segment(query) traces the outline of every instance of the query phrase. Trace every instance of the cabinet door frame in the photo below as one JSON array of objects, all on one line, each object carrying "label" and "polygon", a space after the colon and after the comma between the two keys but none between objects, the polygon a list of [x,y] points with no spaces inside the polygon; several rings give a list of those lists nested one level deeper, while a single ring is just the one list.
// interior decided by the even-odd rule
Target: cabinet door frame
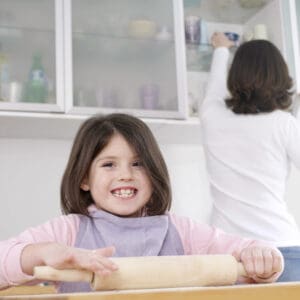
[{"label": "cabinet door frame", "polygon": [[176,67],[177,77],[177,93],[179,101],[178,102],[179,108],[178,110],[182,118],[187,118],[189,113],[188,104],[188,97],[187,76],[186,53],[185,41],[184,22],[184,9],[183,0],[173,0],[174,14],[174,26],[176,49],[176,63],[177,69]]},{"label": "cabinet door frame", "polygon": [[65,58],[64,43],[64,14],[65,14],[63,1],[59,0],[55,0],[55,37],[56,47],[55,51],[56,77],[56,102],[60,112],[65,112],[65,77],[64,75],[65,71],[65,66],[64,62]]},{"label": "cabinet door frame", "polygon": [[64,22],[63,29],[64,27],[64,62],[65,68],[64,77],[65,91],[64,95],[65,99],[65,113],[69,113],[72,112],[73,104],[73,67],[72,60],[73,56],[72,47],[72,19],[71,10],[72,12],[71,4],[71,0],[63,0]]},{"label": "cabinet door frame", "polygon": [[[300,50],[299,46],[300,32],[300,28],[298,28],[297,14],[296,5],[296,0],[288,0],[288,4],[289,12],[288,10],[289,20],[289,24],[284,24],[289,27],[284,30],[286,30],[290,29],[291,39],[292,45],[291,49],[292,53],[292,58],[294,62],[293,67],[294,76],[296,93],[300,95]],[[285,0],[281,0],[282,7],[284,5],[283,1],[287,1]]]},{"label": "cabinet door frame", "polygon": [[53,0],[55,17],[54,15],[55,26],[54,24],[55,44],[55,84],[56,88],[55,93],[55,98],[56,100],[54,104],[46,103],[36,103],[14,102],[0,102],[0,110],[13,111],[17,111],[48,112],[64,112],[64,74],[64,63],[63,40],[63,6],[61,0]]},{"label": "cabinet door frame", "polygon": [[183,0],[172,0],[173,10],[174,32],[175,47],[176,79],[177,90],[178,110],[174,111],[164,110],[149,111],[140,109],[133,109],[115,108],[115,109],[96,107],[75,107],[73,101],[74,97],[73,90],[73,64],[72,41],[72,0],[64,0],[64,46],[65,68],[65,112],[68,114],[84,114],[88,115],[100,112],[103,113],[119,112],[132,113],[140,117],[145,117],[173,119],[185,119],[188,117],[187,84],[186,59],[185,52],[184,20]]}]

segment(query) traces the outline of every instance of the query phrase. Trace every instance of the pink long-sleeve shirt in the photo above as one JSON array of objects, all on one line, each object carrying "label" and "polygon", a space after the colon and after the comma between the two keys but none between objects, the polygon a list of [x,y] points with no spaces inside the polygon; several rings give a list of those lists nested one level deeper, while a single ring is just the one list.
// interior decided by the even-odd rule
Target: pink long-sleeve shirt
[{"label": "pink long-sleeve shirt", "polygon": [[[47,242],[56,242],[70,246],[74,246],[75,244],[80,222],[79,215],[75,214],[70,214],[58,217],[41,225],[27,229],[19,235],[5,241],[0,241],[0,288],[3,288],[14,285],[19,285],[33,280],[33,277],[23,273],[21,265],[21,255],[24,248],[29,244]],[[242,249],[251,245],[269,245],[262,242],[249,239],[245,239],[235,236],[227,234],[220,230],[192,220],[188,218],[170,214],[170,220],[178,231],[184,250],[184,255],[203,254],[231,254],[234,252],[240,252]]]}]

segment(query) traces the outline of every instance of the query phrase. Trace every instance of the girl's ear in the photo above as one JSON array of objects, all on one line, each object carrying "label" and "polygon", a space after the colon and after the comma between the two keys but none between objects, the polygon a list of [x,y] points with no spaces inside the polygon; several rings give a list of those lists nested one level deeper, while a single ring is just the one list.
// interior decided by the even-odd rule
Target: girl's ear
[{"label": "girl's ear", "polygon": [[88,182],[88,180],[86,177],[81,184],[80,187],[83,191],[89,191],[90,189]]}]

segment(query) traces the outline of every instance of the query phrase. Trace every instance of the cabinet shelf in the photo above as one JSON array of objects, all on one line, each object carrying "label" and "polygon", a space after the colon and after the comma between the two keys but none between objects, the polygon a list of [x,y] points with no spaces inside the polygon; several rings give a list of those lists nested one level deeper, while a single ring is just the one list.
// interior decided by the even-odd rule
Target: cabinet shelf
[{"label": "cabinet shelf", "polygon": [[164,53],[168,52],[170,53],[174,49],[175,45],[173,40],[164,40],[136,38],[128,36],[121,36],[123,37],[99,34],[89,34],[77,33],[73,35],[73,44],[74,54],[86,57],[89,55],[94,56],[98,58],[102,56],[106,60],[111,57],[115,59],[116,58],[127,60],[145,59],[146,58],[151,60],[151,58],[160,59],[165,59]]},{"label": "cabinet shelf", "polygon": [[[188,71],[199,72],[209,72],[213,53],[214,49],[211,44],[197,45],[188,45],[187,43],[186,48],[186,53],[187,69]],[[238,47],[231,47],[230,50],[231,55],[233,55]]]},{"label": "cabinet shelf", "polygon": [[31,34],[38,33],[45,33],[49,34],[49,33],[54,35],[55,33],[54,29],[50,29],[32,28],[34,27],[28,28],[24,27],[0,26],[0,37],[5,37],[16,38],[23,37],[23,34],[33,33]]},{"label": "cabinet shelf", "polygon": [[162,43],[170,43],[174,44],[174,39],[172,38],[168,39],[164,39],[156,38],[155,36],[151,37],[137,37],[126,34],[120,35],[122,34],[105,34],[101,32],[91,32],[73,31],[73,38],[79,38],[77,39],[87,38],[114,39],[120,40],[124,39],[126,40],[143,41],[147,41],[153,43],[153,42]]}]

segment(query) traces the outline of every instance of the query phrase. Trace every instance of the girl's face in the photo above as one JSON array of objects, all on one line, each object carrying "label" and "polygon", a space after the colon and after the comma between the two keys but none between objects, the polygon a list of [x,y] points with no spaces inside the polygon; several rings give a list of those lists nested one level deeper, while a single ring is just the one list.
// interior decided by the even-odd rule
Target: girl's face
[{"label": "girl's face", "polygon": [[122,135],[115,133],[108,144],[97,156],[92,163],[87,177],[81,185],[81,188],[85,191],[90,191],[93,199],[97,207],[113,214],[121,216],[140,216],[142,209],[150,199],[152,192],[152,186],[150,180],[142,163],[134,150],[127,142]]}]

